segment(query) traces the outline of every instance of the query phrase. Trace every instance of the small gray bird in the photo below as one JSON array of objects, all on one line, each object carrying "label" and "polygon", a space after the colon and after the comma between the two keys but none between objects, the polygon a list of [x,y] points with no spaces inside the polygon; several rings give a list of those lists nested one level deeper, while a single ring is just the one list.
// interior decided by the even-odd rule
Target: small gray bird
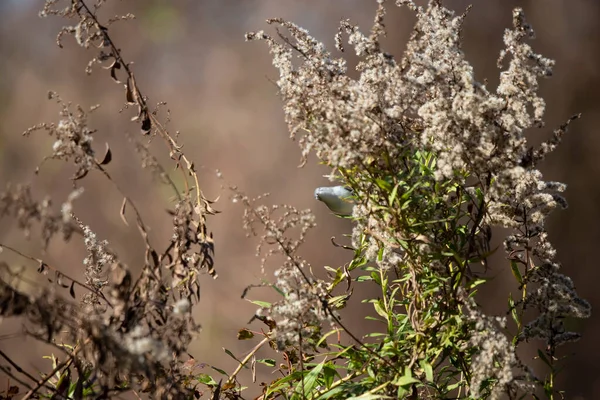
[{"label": "small gray bird", "polygon": [[343,216],[347,216],[352,215],[354,206],[354,201],[352,197],[353,193],[349,188],[342,186],[333,186],[331,187],[320,187],[315,190],[315,198],[320,201],[326,204],[329,209],[336,214]]}]

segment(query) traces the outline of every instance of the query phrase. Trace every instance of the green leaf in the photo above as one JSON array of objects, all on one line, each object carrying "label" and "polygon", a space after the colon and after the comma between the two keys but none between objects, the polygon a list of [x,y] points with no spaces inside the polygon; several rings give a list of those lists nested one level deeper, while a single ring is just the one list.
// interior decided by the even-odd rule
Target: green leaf
[{"label": "green leaf", "polygon": [[486,279],[478,278],[480,279],[476,279],[470,282],[469,283],[467,288],[470,290],[472,290],[478,286],[479,286],[489,281]]},{"label": "green leaf", "polygon": [[386,399],[391,399],[392,397],[384,395],[378,394],[374,394],[366,393],[356,397],[350,397],[345,400],[367,400]]},{"label": "green leaf", "polygon": [[399,397],[402,392],[402,395],[406,394],[409,386],[416,383],[420,383],[420,381],[412,376],[412,372],[409,368],[405,368],[404,375],[399,377],[395,379],[392,383],[393,384],[399,387],[398,391]]},{"label": "green leaf", "polygon": [[511,313],[511,316],[515,323],[516,323],[519,328],[521,325],[515,304],[515,303],[510,292],[508,301],[509,305],[509,309]]},{"label": "green leaf", "polygon": [[269,398],[268,396],[273,393],[283,388],[289,388],[290,384],[295,381],[300,380],[303,373],[299,371],[290,374],[272,383],[267,389],[265,393],[265,398]]},{"label": "green leaf", "polygon": [[195,377],[195,378],[197,381],[208,386],[215,386],[218,384],[217,383],[210,375],[206,374],[200,374]]},{"label": "green leaf", "polygon": [[241,361],[235,357],[235,356],[230,350],[223,348],[224,352],[232,358],[237,362],[240,364],[241,364]]},{"label": "green leaf", "polygon": [[338,386],[322,394],[314,400],[325,400],[335,396],[347,390],[344,386]]},{"label": "green leaf", "polygon": [[301,380],[297,384],[295,390],[296,393],[302,393],[304,398],[312,398],[313,396],[311,395],[314,390],[318,385],[318,378],[323,368],[325,360],[317,365]]},{"label": "green leaf", "polygon": [[335,276],[334,280],[330,282],[330,287],[334,287],[338,285],[339,283],[344,281],[347,279],[341,268],[335,269],[328,266],[324,266],[326,270],[335,274]]},{"label": "green leaf", "polygon": [[257,300],[247,300],[253,304],[257,305],[262,308],[269,308],[271,307],[271,303]]},{"label": "green leaf", "polygon": [[334,367],[329,363],[324,365],[323,372],[323,377],[324,383],[326,388],[330,388],[333,383],[335,378],[340,376]]},{"label": "green leaf", "polygon": [[391,207],[394,203],[396,199],[397,194],[400,183],[399,183],[395,185],[391,193],[388,198],[388,202]]},{"label": "green leaf", "polygon": [[381,281],[380,276],[378,272],[371,272],[371,277],[375,283],[377,283],[380,287],[381,285]]},{"label": "green leaf", "polygon": [[286,295],[284,292],[275,285],[270,285],[277,293],[283,297],[287,296]]},{"label": "green leaf", "polygon": [[453,384],[448,385],[446,388],[448,392],[452,391],[460,387],[463,383],[460,381]]},{"label": "green leaf", "polygon": [[259,363],[266,365],[270,367],[272,367],[276,366],[276,361],[273,359],[257,359],[256,362]]},{"label": "green leaf", "polygon": [[347,293],[349,294],[345,294],[333,297],[329,299],[328,300],[328,305],[336,309],[344,308],[348,299],[351,297],[351,293]]},{"label": "green leaf", "polygon": [[378,178],[376,180],[377,187],[378,185],[379,187],[387,192],[391,192],[392,188],[392,187],[391,183],[385,180]]},{"label": "green leaf", "polygon": [[393,383],[395,385],[404,387],[415,383],[419,383],[421,382],[417,379],[409,375],[404,375],[394,380]]},{"label": "green leaf", "polygon": [[520,285],[523,285],[523,278],[521,273],[517,262],[513,260],[511,260],[510,264],[512,272],[515,277]]},{"label": "green leaf", "polygon": [[433,368],[431,364],[430,364],[425,360],[421,360],[419,363],[421,367],[424,370],[426,379],[429,382],[433,382],[434,380],[433,372]]},{"label": "green leaf", "polygon": [[340,330],[338,329],[333,329],[322,336],[319,340],[316,345],[318,347],[323,343],[324,343],[329,336],[335,334],[339,334]]},{"label": "green leaf", "polygon": [[375,310],[377,313],[378,314],[388,321],[389,320],[389,316],[384,308],[382,300],[379,300],[373,303]]},{"label": "green leaf", "polygon": [[550,362],[546,356],[542,351],[538,349],[537,352],[539,357],[547,366],[552,367],[552,363]]},{"label": "green leaf", "polygon": [[228,376],[229,376],[225,371],[216,367],[212,366],[211,367],[211,368],[223,375]]}]

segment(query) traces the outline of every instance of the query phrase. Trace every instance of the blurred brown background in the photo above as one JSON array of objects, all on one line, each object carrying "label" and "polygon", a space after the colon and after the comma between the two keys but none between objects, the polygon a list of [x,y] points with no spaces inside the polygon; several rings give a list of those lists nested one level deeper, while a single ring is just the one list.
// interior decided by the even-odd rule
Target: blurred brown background
[{"label": "blurred brown background", "polygon": [[[269,202],[314,209],[318,222],[302,252],[315,269],[323,265],[338,266],[349,260],[350,253],[332,247],[328,238],[350,232],[350,223],[335,218],[313,199],[314,187],[328,184],[322,176],[330,171],[311,162],[299,170],[299,150],[289,139],[273,80],[278,79],[265,43],[244,43],[244,32],[263,29],[273,33],[264,21],[271,17],[282,17],[298,23],[333,50],[333,37],[340,19],[349,18],[366,32],[370,28],[376,5],[374,0],[319,1],[315,0],[144,0],[123,2],[109,0],[100,13],[105,17],[132,12],[137,20],[115,24],[109,31],[127,60],[133,61],[139,85],[152,104],[165,100],[172,113],[171,131],[181,131],[180,144],[201,170],[205,194],[212,198],[221,197],[215,207],[223,212],[208,221],[215,235],[217,281],[205,277],[196,317],[204,329],[190,351],[200,361],[231,371],[236,363],[222,352],[223,346],[240,355],[255,344],[235,340],[236,333],[252,315],[255,307],[239,298],[244,287],[263,279],[255,253],[256,241],[245,238],[241,225],[241,208],[230,201],[213,171],[220,168],[226,181],[252,196],[270,192]],[[78,47],[70,36],[64,39],[65,49],[57,48],[54,38],[61,27],[75,22],[36,16],[43,2],[32,0],[0,0],[0,188],[8,182],[30,182],[38,199],[50,194],[58,208],[71,189],[72,168],[58,161],[47,163],[39,177],[33,174],[36,164],[51,151],[53,139],[41,132],[28,139],[21,136],[23,130],[40,122],[58,122],[58,106],[45,98],[49,90],[57,91],[65,100],[88,107],[99,103],[102,107],[91,116],[90,125],[98,130],[94,141],[100,150],[107,141],[113,150],[113,161],[107,169],[138,204],[156,243],[167,241],[172,232],[166,213],[170,192],[152,181],[149,172],[142,170],[125,133],[139,134],[137,126],[129,122],[133,109],[118,113],[124,102],[123,90],[98,65],[90,77],[83,70],[95,53]],[[584,117],[573,124],[561,147],[542,166],[546,179],[567,182],[570,208],[551,217],[549,229],[566,274],[574,279],[580,295],[596,305],[600,300],[597,246],[600,235],[600,194],[597,128],[600,124],[600,66],[600,1],[496,1],[476,2],[464,26],[465,52],[475,67],[478,80],[488,79],[490,90],[498,83],[497,57],[502,45],[502,33],[511,23],[511,8],[521,5],[537,33],[533,49],[557,61],[554,78],[543,82],[541,91],[548,104],[546,128],[531,133],[534,142],[547,138],[551,130],[579,111]],[[97,174],[90,174],[82,183],[87,190],[75,204],[75,213],[112,247],[133,270],[143,258],[143,246],[135,227],[125,228],[118,215],[122,197]],[[582,341],[561,350],[569,357],[557,385],[567,390],[567,398],[600,399],[600,320],[595,317],[585,321],[575,321],[571,327],[584,333]],[[44,255],[36,235],[28,242],[11,219],[0,219],[0,242],[18,248],[82,278],[83,243],[64,244],[57,237]],[[0,325],[0,347],[24,362],[24,368],[49,370],[49,361],[40,359],[35,342],[18,337],[19,326],[6,322]],[[386,51],[400,57],[413,22],[412,13],[388,4]],[[503,283],[512,281],[506,263],[493,270],[498,286],[483,298],[492,310],[503,310],[507,301]],[[41,282],[33,264],[4,251],[0,259],[24,267],[24,277]],[[350,326],[359,327],[365,322],[355,313],[345,316]],[[444,3],[461,13],[469,3],[465,1],[448,1]],[[168,160],[158,139],[153,146],[162,161]],[[263,298],[271,293],[253,291],[250,297]],[[24,285],[24,290],[35,290],[35,285]]]}]

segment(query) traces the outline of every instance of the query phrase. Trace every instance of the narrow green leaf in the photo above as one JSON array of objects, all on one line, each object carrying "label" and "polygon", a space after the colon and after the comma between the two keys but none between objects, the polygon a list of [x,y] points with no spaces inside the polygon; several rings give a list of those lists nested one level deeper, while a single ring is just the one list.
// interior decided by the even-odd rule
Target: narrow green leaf
[{"label": "narrow green leaf", "polygon": [[232,358],[237,362],[241,364],[241,361],[229,350],[225,348],[223,348],[224,352]]},{"label": "narrow green leaf", "polygon": [[259,363],[272,367],[273,367],[276,365],[276,361],[273,359],[257,359],[256,362]]},{"label": "narrow green leaf", "polygon": [[292,383],[301,379],[302,372],[297,371],[280,379],[272,383],[267,389],[265,394],[265,398],[269,398],[268,396],[272,393],[274,393],[283,388],[289,388]]},{"label": "narrow green leaf", "polygon": [[393,205],[396,199],[397,194],[398,190],[400,184],[396,184],[393,189],[389,197],[388,198],[388,202],[390,206]]},{"label": "narrow green leaf", "polygon": [[271,303],[257,300],[247,300],[253,304],[257,305],[262,308],[269,308],[271,307]]},{"label": "narrow green leaf", "polygon": [[228,376],[229,376],[225,371],[216,367],[212,366],[211,367],[211,368],[223,375]]},{"label": "narrow green leaf", "polygon": [[297,384],[295,390],[296,393],[302,393],[304,399],[314,397],[311,395],[318,383],[318,379],[324,365],[324,361],[317,365],[311,370],[306,375],[303,380],[300,380]]},{"label": "narrow green leaf", "polygon": [[372,272],[370,275],[373,280],[376,283],[380,286],[381,286],[381,282],[379,273],[377,272]]},{"label": "narrow green leaf", "polygon": [[389,319],[389,317],[385,309],[384,308],[382,300],[378,300],[376,303],[375,301],[373,305],[375,309],[375,310],[377,313],[378,314],[388,321]]},{"label": "narrow green leaf", "polygon": [[517,280],[517,281],[521,286],[523,283],[523,278],[521,273],[517,262],[513,260],[512,259],[510,263],[511,269],[513,274]]},{"label": "narrow green leaf", "polygon": [[356,278],[356,281],[359,282],[371,281],[374,279],[370,276],[366,276],[364,275]]},{"label": "narrow green leaf", "polygon": [[511,316],[514,321],[517,325],[519,328],[521,325],[517,311],[514,300],[512,298],[512,294],[509,293],[509,300],[508,298],[509,305],[509,309],[511,313]]},{"label": "narrow green leaf", "polygon": [[387,399],[391,399],[392,397],[384,395],[378,394],[373,394],[368,393],[355,397],[350,397],[345,400],[368,400]]},{"label": "narrow green leaf", "polygon": [[390,191],[392,190],[392,186],[391,185],[388,181],[381,179],[377,178],[376,181],[377,185],[382,189],[389,192]]},{"label": "narrow green leaf", "polygon": [[330,331],[323,335],[317,343],[316,346],[318,347],[323,343],[324,343],[329,336],[335,334],[339,334],[340,331],[338,329],[334,329]]},{"label": "narrow green leaf", "polygon": [[551,367],[552,365],[552,364],[548,359],[544,353],[540,350],[538,348],[537,352],[539,357],[547,366]]},{"label": "narrow green leaf", "polygon": [[341,386],[337,386],[337,387],[326,392],[322,394],[314,400],[325,400],[335,396],[341,393],[346,390],[347,390],[345,387]]}]

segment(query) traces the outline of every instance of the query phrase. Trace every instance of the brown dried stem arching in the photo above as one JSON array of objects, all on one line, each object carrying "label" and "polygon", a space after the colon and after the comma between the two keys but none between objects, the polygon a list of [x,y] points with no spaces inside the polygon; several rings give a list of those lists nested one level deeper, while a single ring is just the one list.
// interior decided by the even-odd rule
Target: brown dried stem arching
[{"label": "brown dried stem arching", "polygon": [[[85,395],[110,396],[131,389],[147,392],[158,398],[188,398],[195,392],[180,357],[187,355],[187,347],[200,328],[191,317],[191,309],[199,301],[200,279],[204,273],[216,277],[214,266],[214,243],[207,225],[207,217],[216,213],[202,192],[194,164],[182,151],[182,147],[157,118],[158,108],[152,111],[136,82],[135,75],[110,36],[108,28],[115,21],[132,19],[132,15],[112,18],[102,25],[96,14],[104,2],[69,1],[62,9],[58,0],[47,0],[40,14],[44,16],[54,15],[75,21],[75,25],[64,27],[56,38],[60,48],[65,35],[72,35],[79,46],[100,51],[85,68],[91,74],[93,64],[108,64],[110,78],[125,88],[123,100],[126,106],[137,105],[137,114],[131,119],[139,125],[143,134],[161,137],[170,157],[183,176],[184,188],[180,188],[146,148],[136,142],[136,150],[142,157],[142,164],[160,177],[160,182],[169,185],[177,199],[172,212],[173,236],[165,245],[159,246],[151,242],[141,208],[136,205],[129,193],[114,180],[109,170],[113,155],[108,144],[99,157],[91,137],[98,132],[89,126],[88,111],[79,106],[74,107],[52,92],[49,97],[56,100],[61,108],[59,122],[38,124],[25,132],[26,137],[39,130],[45,131],[55,139],[51,154],[42,161],[40,168],[49,160],[60,160],[76,167],[72,180],[75,188],[59,212],[53,213],[50,200],[35,201],[27,186],[9,186],[0,198],[1,217],[15,217],[27,235],[37,221],[41,224],[44,248],[48,247],[53,235],[60,232],[68,242],[76,232],[83,240],[88,255],[83,260],[85,283],[61,273],[61,267],[27,255],[11,245],[4,248],[37,265],[40,273],[53,273],[56,286],[45,289],[38,295],[25,295],[3,277],[15,275],[8,267],[0,280],[1,316],[21,316],[29,335],[54,346],[60,355],[51,374],[40,380],[23,371],[18,379],[29,391],[25,397],[36,397],[43,393],[65,397],[69,390],[76,399]],[[145,243],[144,264],[138,277],[133,276],[129,268],[110,247],[109,240],[101,240],[92,229],[74,215],[72,203],[84,194],[86,176],[98,171],[124,199],[119,212],[124,223],[128,225],[127,214],[133,212],[138,229]],[[59,290],[63,288],[80,303],[64,299]],[[120,71],[125,73],[124,85],[117,76]],[[85,293],[81,297],[74,287],[80,287]]]}]

